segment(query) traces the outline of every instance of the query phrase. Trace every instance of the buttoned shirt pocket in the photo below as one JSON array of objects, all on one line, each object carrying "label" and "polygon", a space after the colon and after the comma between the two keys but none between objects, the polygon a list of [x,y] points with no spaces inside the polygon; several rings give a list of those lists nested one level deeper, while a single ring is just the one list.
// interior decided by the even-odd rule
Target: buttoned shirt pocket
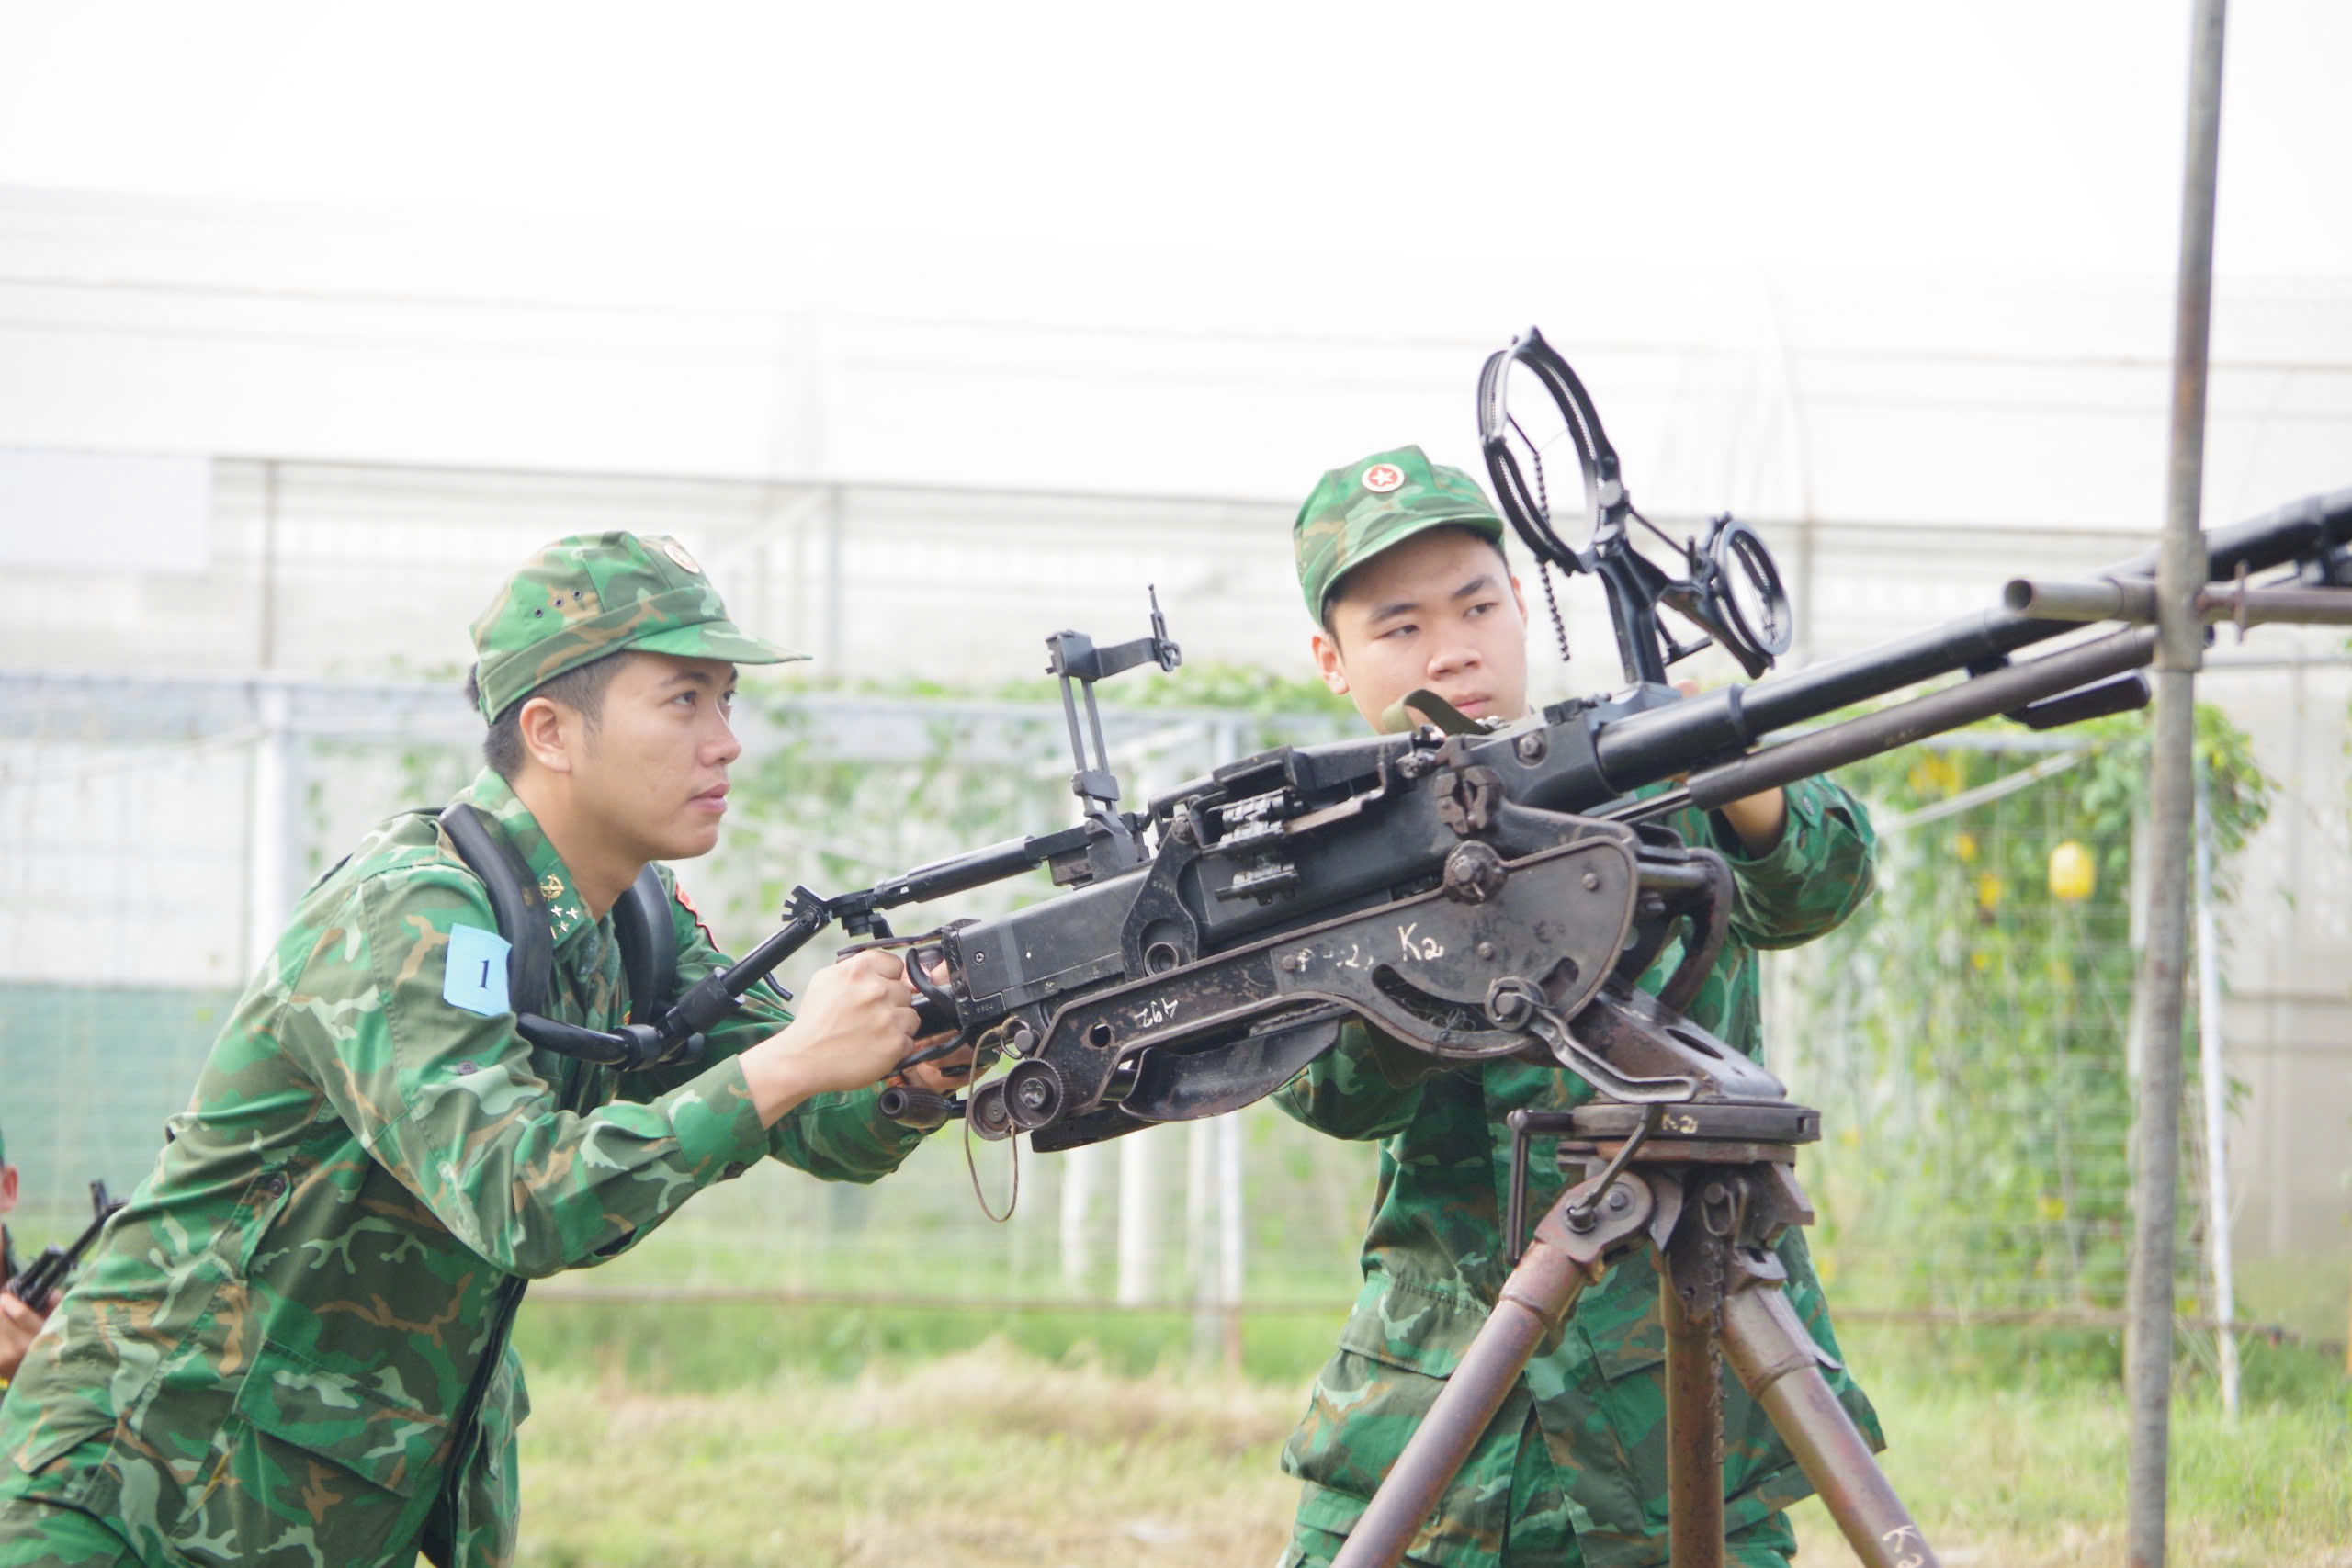
[{"label": "buttoned shirt pocket", "polygon": [[111,1419],[77,1408],[62,1420],[41,1419],[32,1440],[7,1457],[7,1461],[28,1477],[17,1488],[22,1496],[84,1506],[89,1499],[96,1472],[91,1465],[58,1463],[74,1450],[85,1444],[102,1444],[115,1429]]},{"label": "buttoned shirt pocket", "polygon": [[280,1346],[265,1344],[240,1384],[230,1418],[220,1427],[187,1497],[171,1545],[195,1563],[373,1562],[419,1529],[446,1433],[446,1421],[387,1395],[357,1377],[325,1369]]}]

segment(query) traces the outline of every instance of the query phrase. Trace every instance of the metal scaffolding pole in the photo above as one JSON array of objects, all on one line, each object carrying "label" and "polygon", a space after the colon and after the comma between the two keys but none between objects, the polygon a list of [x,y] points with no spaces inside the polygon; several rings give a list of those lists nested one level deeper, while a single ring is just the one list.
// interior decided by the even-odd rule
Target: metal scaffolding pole
[{"label": "metal scaffolding pole", "polygon": [[2136,1122],[2135,1236],[2131,1280],[2127,1371],[2130,1414],[2127,1560],[2132,1568],[2163,1568],[2165,1554],[2188,888],[2194,795],[2193,766],[2195,675],[2201,662],[2204,632],[2193,601],[2208,581],[2208,558],[2199,519],[2211,303],[2224,0],[2198,0],[2192,29],[2188,115],[2178,265],[2167,505],[2157,566],[2156,728],[2152,762],[2151,861],[2147,881],[2146,944],[2134,1002],[2143,1055]]},{"label": "metal scaffolding pole", "polygon": [[2211,1316],[2223,1326],[2215,1330],[2223,1409],[2233,1422],[2240,1412],[2240,1370],[2236,1333],[2230,1325],[2236,1316],[2232,1254],[2232,1220],[2227,1153],[2226,1083],[2217,915],[2213,885],[2214,829],[2211,810],[2209,770],[2200,763],[2196,769],[2195,924],[2199,1021],[2199,1069],[2204,1141],[2206,1238],[2211,1284]]}]

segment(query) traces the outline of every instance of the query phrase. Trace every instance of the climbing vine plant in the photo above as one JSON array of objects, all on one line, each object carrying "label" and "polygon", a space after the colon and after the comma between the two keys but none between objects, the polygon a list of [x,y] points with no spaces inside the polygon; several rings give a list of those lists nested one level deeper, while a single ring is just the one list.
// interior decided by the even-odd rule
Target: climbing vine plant
[{"label": "climbing vine plant", "polygon": [[[2126,1274],[2132,1083],[2127,1054],[2135,973],[2133,854],[2146,800],[2151,724],[2133,715],[2068,731],[2071,755],[2004,747],[2000,728],[1963,735],[1964,744],[1898,751],[1840,772],[1883,827],[1876,894],[1853,921],[1799,960],[1778,1052],[1799,1095],[1824,1106],[1828,1141],[1804,1162],[1825,1219],[1818,1235],[1826,1272],[1851,1276],[1847,1293],[1882,1302],[1979,1308],[2106,1307],[2120,1303]],[[2254,762],[2248,739],[2216,708],[2199,711],[2197,758],[2209,781],[2221,897],[2231,897],[2230,859],[2267,815],[2272,785]]]}]

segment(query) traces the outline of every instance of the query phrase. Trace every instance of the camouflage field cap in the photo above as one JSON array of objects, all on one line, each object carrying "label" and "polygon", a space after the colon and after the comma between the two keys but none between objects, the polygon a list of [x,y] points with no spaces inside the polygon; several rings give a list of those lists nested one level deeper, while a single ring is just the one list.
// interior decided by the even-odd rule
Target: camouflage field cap
[{"label": "camouflage field cap", "polygon": [[1320,623],[1332,588],[1346,572],[1396,543],[1437,525],[1464,526],[1499,544],[1504,524],[1476,482],[1460,468],[1430,462],[1418,445],[1377,453],[1325,474],[1300,509],[1294,525],[1294,544],[1298,578],[1309,615]]},{"label": "camouflage field cap", "polygon": [[798,660],[808,656],[746,636],[729,620],[718,594],[691,554],[673,538],[615,532],[566,537],[542,550],[507,582],[472,626],[481,707],[486,719],[493,717],[544,682],[606,654],[627,649],[752,664]]}]

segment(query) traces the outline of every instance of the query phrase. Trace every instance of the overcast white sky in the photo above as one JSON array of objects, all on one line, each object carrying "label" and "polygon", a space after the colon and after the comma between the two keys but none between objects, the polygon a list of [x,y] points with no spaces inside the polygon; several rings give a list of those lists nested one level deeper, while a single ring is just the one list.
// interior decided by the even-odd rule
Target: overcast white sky
[{"label": "overcast white sky", "polygon": [[[835,254],[920,237],[933,265],[1011,247],[1049,270],[1139,251],[1188,253],[1203,288],[1244,287],[1236,255],[1318,255],[1360,270],[1498,252],[2040,272],[2169,272],[2176,245],[2190,8],[2186,0],[1944,4],[1350,6],[563,6],[422,3],[359,8],[291,0],[61,5],[0,0],[0,185],[798,230]],[[2230,9],[2219,270],[2243,276],[2352,274],[2352,141],[2340,107],[2352,28],[2344,0],[2241,0]],[[1144,264],[1161,287],[1181,273]]]},{"label": "overcast white sky", "polygon": [[[2138,523],[2157,514],[2187,107],[2191,0],[1611,4],[1071,6],[322,4],[318,0],[0,1],[0,281],[26,322],[0,369],[0,438],[21,446],[1283,497],[1340,452],[1411,429],[1448,460],[1474,461],[1465,398],[1482,354],[1539,321],[1595,383],[1647,502],[1822,515]],[[2215,506],[2230,513],[2338,482],[2352,335],[2352,139],[2343,120],[2352,0],[2237,0],[2229,12],[2214,336]]]}]

